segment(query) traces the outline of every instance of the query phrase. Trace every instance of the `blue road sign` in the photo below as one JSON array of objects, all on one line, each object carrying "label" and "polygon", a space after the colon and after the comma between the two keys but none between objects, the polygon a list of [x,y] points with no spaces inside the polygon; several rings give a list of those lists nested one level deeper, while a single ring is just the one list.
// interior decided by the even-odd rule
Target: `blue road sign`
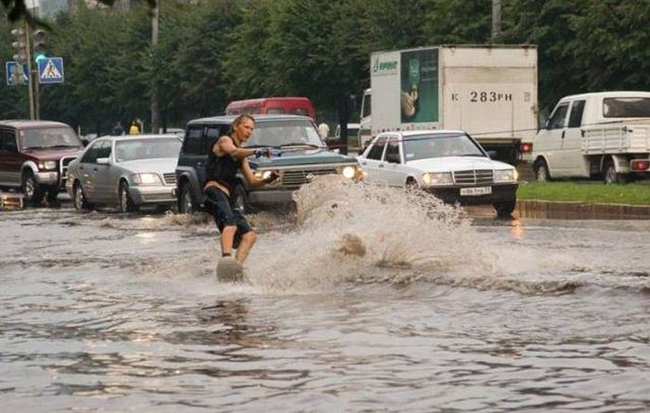
[{"label": "blue road sign", "polygon": [[28,84],[28,69],[27,64],[24,64],[21,71],[21,68],[17,61],[6,61],[6,80],[7,84],[11,86],[23,84]]},{"label": "blue road sign", "polygon": [[63,59],[59,57],[49,57],[38,60],[38,65],[39,83],[43,84],[56,83],[64,83],[64,78]]}]

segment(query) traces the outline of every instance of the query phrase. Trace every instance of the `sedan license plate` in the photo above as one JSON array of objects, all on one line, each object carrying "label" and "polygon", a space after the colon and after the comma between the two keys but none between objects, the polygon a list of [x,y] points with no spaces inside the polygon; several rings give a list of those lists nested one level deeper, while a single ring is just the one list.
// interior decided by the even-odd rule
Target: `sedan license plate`
[{"label": "sedan license plate", "polygon": [[461,188],[460,191],[460,195],[463,196],[475,196],[491,194],[492,192],[492,188],[490,187],[476,187],[472,188]]}]

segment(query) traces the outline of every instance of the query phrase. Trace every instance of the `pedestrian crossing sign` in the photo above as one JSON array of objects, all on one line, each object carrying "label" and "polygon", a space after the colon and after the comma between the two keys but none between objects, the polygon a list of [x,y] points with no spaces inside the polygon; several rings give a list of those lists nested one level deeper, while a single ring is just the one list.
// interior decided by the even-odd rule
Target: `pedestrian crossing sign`
[{"label": "pedestrian crossing sign", "polygon": [[38,65],[39,83],[43,84],[56,83],[63,83],[64,81],[63,59],[59,57],[49,57],[38,60]]}]

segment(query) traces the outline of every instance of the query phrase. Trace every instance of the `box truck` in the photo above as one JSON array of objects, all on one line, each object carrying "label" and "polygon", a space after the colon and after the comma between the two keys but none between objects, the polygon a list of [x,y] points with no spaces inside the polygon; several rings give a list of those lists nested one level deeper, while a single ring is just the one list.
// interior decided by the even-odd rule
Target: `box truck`
[{"label": "box truck", "polygon": [[473,136],[486,150],[495,152],[497,159],[513,164],[529,160],[533,140],[538,128],[537,121],[537,50],[535,45],[444,45],[402,50],[371,53],[370,63],[371,87],[364,91],[361,112],[360,144],[363,149],[374,136],[384,131],[442,129],[464,130]]}]

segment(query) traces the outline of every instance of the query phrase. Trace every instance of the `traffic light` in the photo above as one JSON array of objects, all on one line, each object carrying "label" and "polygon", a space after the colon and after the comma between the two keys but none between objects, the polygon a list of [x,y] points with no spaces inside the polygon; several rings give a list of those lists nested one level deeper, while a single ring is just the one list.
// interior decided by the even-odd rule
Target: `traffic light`
[{"label": "traffic light", "polygon": [[11,29],[11,33],[16,39],[12,44],[14,51],[13,60],[17,61],[20,66],[26,63],[28,58],[28,43],[25,34],[25,30],[21,28],[17,28],[12,30]]},{"label": "traffic light", "polygon": [[38,29],[33,31],[32,35],[33,39],[33,44],[34,58],[36,62],[46,57],[45,48],[45,30]]}]

